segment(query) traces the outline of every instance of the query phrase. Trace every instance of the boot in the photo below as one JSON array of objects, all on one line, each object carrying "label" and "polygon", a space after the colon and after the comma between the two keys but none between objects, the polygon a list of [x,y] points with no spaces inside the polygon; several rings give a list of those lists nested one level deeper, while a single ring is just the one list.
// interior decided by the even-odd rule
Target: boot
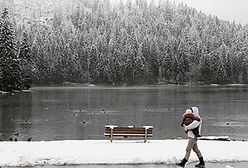
[{"label": "boot", "polygon": [[195,165],[195,167],[201,168],[205,168],[205,163],[202,156],[201,158],[200,156],[199,161],[200,161],[199,164]]},{"label": "boot", "polygon": [[187,161],[185,158],[179,163],[176,163],[177,166],[184,167]]}]

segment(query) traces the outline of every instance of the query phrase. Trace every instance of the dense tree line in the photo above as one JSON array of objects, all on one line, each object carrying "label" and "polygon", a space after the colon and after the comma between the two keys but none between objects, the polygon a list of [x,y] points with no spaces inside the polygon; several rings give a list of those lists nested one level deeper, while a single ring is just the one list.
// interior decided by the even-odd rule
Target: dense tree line
[{"label": "dense tree line", "polygon": [[11,21],[8,15],[8,9],[4,8],[2,15],[0,19],[0,90],[7,91],[26,89],[30,87],[31,82],[30,80],[31,74],[27,76],[29,79],[25,78],[25,74],[30,71],[25,67],[28,67],[24,63],[26,59],[24,56],[24,54],[26,58],[28,56],[24,50],[26,50],[25,42],[22,42],[22,45],[20,49],[20,55],[18,56],[17,46],[13,28]]},{"label": "dense tree line", "polygon": [[37,83],[61,83],[66,82],[122,84],[139,84],[164,83],[248,83],[248,26],[222,20],[215,16],[207,15],[183,4],[176,5],[167,0],[160,0],[159,4],[155,4],[153,0],[149,3],[145,0],[135,0],[134,2],[127,0],[125,4],[120,0],[118,4],[111,4],[109,0],[83,0],[79,1],[75,1],[74,6],[65,12],[55,7],[51,16],[30,19],[22,25],[17,20],[15,23],[17,40],[23,38],[23,32],[25,32],[26,44],[26,48],[30,48],[28,59],[32,60],[34,64],[34,70],[32,74],[33,81]]}]

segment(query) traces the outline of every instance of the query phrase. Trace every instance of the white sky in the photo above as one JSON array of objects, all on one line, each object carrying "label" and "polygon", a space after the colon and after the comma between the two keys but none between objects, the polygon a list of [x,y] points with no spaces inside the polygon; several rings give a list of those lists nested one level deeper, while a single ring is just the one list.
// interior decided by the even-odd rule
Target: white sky
[{"label": "white sky", "polygon": [[182,2],[188,5],[188,6],[196,8],[197,10],[201,10],[203,12],[207,14],[215,15],[222,19],[231,21],[235,21],[237,23],[248,24],[248,0],[170,0],[177,2],[175,3]]}]

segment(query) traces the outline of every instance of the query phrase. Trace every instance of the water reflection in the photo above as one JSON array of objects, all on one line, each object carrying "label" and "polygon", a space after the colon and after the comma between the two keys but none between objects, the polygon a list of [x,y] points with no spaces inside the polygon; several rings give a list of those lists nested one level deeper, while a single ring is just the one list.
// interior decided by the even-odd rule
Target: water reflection
[{"label": "water reflection", "polygon": [[105,124],[128,125],[154,125],[154,135],[153,139],[158,139],[175,138],[179,136],[185,137],[183,130],[179,125],[182,114],[186,107],[193,106],[199,106],[204,122],[203,133],[206,135],[228,135],[235,139],[248,139],[247,129],[248,125],[247,109],[248,91],[247,87],[200,87],[178,86],[155,86],[153,87],[102,87],[72,88],[60,87],[50,88],[48,87],[32,88],[32,93],[19,93],[15,95],[0,95],[0,136],[1,140],[7,140],[10,135],[16,132],[20,132],[19,140],[26,140],[29,136],[34,140],[52,140],[75,139],[106,139],[103,135]]},{"label": "water reflection", "polygon": [[[28,93],[24,94],[20,94],[18,93],[14,95],[4,95],[0,96],[0,130],[1,140],[7,140],[15,134],[19,135],[17,139],[24,139],[31,135],[30,134],[29,130],[31,129],[32,125],[32,94]],[[22,134],[17,134],[20,132],[21,130]]]}]

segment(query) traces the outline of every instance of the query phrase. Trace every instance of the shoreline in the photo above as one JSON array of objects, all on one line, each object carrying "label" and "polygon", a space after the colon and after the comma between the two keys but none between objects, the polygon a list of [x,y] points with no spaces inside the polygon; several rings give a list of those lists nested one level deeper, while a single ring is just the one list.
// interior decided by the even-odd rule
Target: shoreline
[{"label": "shoreline", "polygon": [[137,89],[141,88],[141,89],[145,88],[162,87],[169,87],[167,88],[174,87],[247,87],[248,85],[248,84],[205,84],[201,85],[193,84],[160,84],[142,85],[116,85],[98,84],[77,83],[73,83],[71,84],[62,84],[58,85],[56,84],[38,85],[33,85],[30,89],[26,90],[14,90],[11,92],[4,91],[0,90],[0,95],[7,95],[11,94],[13,95],[19,93],[28,93],[32,92],[33,89],[39,88],[43,89],[42,88],[50,89],[48,88],[83,88],[102,89],[111,88],[118,89],[123,88],[132,89],[133,88]]}]

